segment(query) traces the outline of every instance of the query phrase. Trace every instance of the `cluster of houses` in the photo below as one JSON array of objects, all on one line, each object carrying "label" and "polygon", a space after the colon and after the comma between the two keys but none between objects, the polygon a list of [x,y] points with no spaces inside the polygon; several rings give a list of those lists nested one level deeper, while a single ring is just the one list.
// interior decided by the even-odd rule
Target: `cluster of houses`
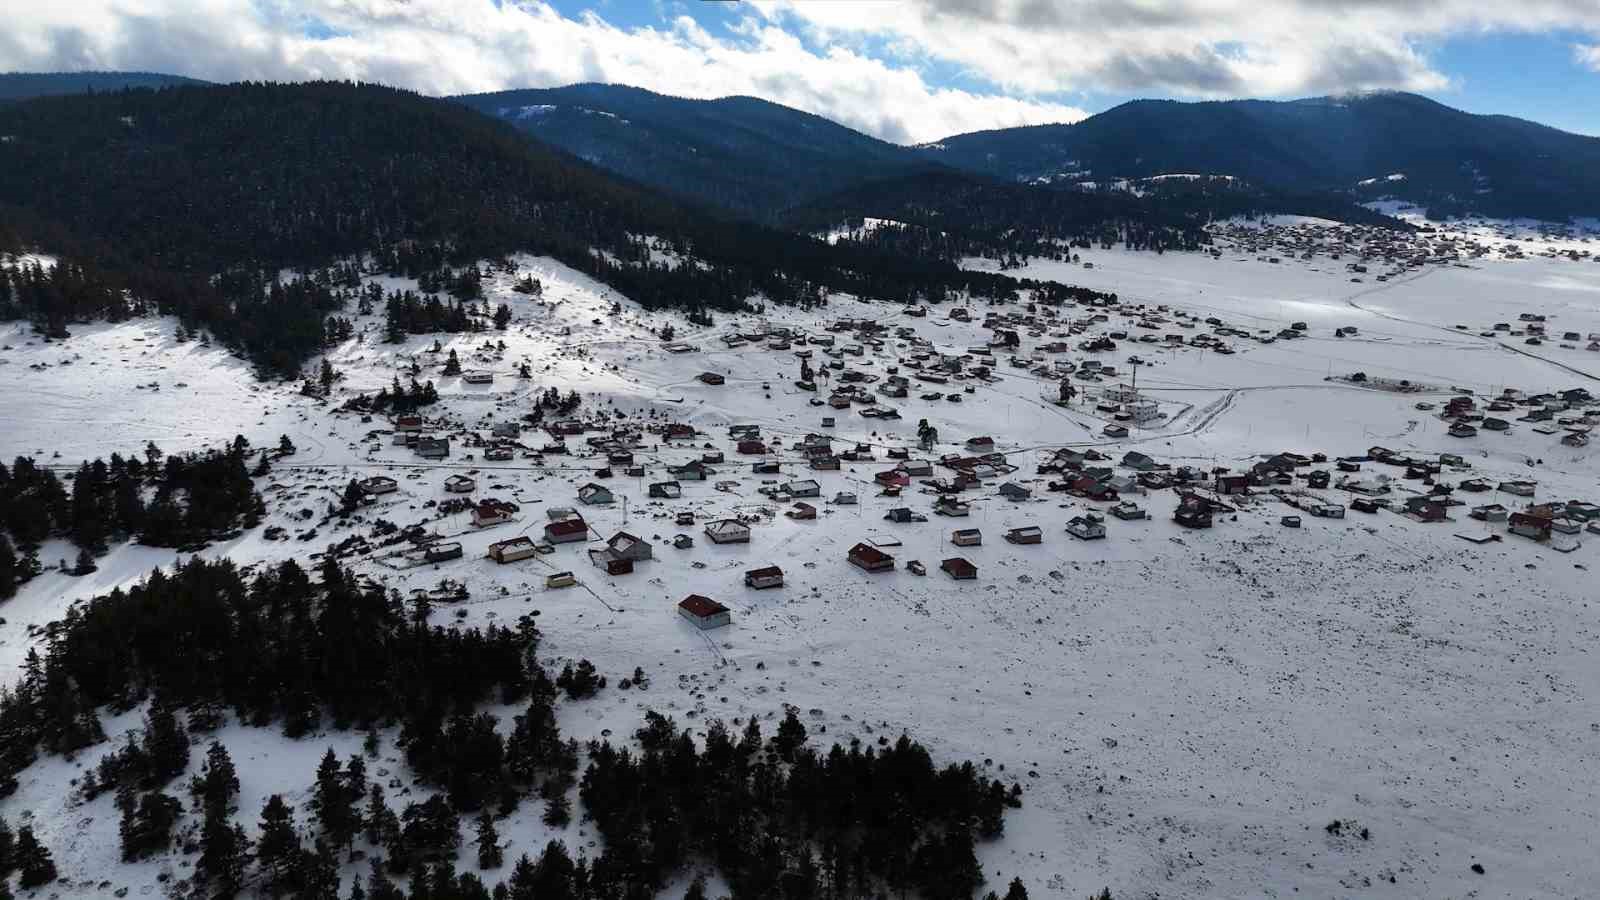
[{"label": "cluster of houses", "polygon": [[[1500,395],[1480,408],[1475,398],[1466,394],[1454,396],[1445,403],[1438,417],[1449,423],[1448,433],[1455,438],[1473,438],[1481,431],[1504,432],[1511,430],[1513,420],[1525,423],[1536,433],[1557,436],[1562,445],[1574,448],[1587,447],[1593,426],[1600,422],[1600,402],[1585,388],[1574,388],[1552,393],[1527,394],[1507,387]],[[1428,403],[1419,403],[1418,407],[1426,410],[1434,407]]]}]

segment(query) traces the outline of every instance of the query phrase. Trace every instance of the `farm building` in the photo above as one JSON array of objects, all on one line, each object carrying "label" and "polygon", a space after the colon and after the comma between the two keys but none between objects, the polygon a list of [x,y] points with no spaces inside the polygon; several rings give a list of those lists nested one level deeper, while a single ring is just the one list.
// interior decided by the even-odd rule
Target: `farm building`
[{"label": "farm building", "polygon": [[724,519],[708,523],[703,531],[714,544],[742,543],[748,543],[750,539],[750,530],[748,526],[736,520],[730,519]]},{"label": "farm building", "polygon": [[785,584],[782,569],[774,565],[746,571],[744,576],[745,586],[757,589],[763,589],[781,587]]},{"label": "farm building", "polygon": [[967,517],[970,513],[970,505],[951,497],[940,497],[934,504],[934,512],[940,515],[952,517]]},{"label": "farm building", "polygon": [[717,602],[701,595],[690,595],[678,604],[678,610],[681,615],[703,630],[713,629],[731,624],[731,613],[728,608]]},{"label": "farm building", "polygon": [[489,544],[487,556],[500,564],[504,564],[518,561],[529,558],[535,555],[537,545],[532,538],[525,536],[518,536],[507,540]]},{"label": "farm building", "polygon": [[444,488],[449,493],[469,493],[475,490],[476,486],[475,480],[469,476],[457,474],[445,479]]},{"label": "farm building", "polygon": [[982,535],[980,529],[973,528],[969,529],[959,529],[954,531],[951,536],[951,543],[957,546],[980,546],[982,542]]},{"label": "farm building", "polygon": [[850,563],[868,572],[879,572],[894,569],[894,561],[893,557],[876,548],[864,543],[857,543],[847,552],[847,558]]},{"label": "farm building", "polygon": [[761,455],[767,453],[768,448],[765,443],[759,440],[749,439],[751,440],[741,440],[736,445],[736,452],[741,454],[750,455]]},{"label": "farm building", "polygon": [[385,476],[374,476],[359,482],[360,490],[369,495],[378,495],[393,492],[398,489],[398,484],[395,479]]},{"label": "farm building", "polygon": [[544,529],[546,540],[554,544],[569,543],[587,540],[588,530],[587,522],[580,518],[570,518],[548,523]]},{"label": "farm building", "polygon": [[614,501],[614,497],[611,491],[605,487],[594,483],[589,483],[580,488],[577,495],[577,499],[586,505],[611,505]]},{"label": "farm building", "polygon": [[939,568],[955,580],[972,580],[977,578],[977,566],[965,559],[958,557],[944,559]]}]

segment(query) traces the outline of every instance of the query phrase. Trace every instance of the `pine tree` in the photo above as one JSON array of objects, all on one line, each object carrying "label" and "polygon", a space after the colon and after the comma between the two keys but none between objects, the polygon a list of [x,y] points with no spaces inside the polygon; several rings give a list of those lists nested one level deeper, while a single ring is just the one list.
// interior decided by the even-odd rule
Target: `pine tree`
[{"label": "pine tree", "polygon": [[547,807],[542,821],[548,826],[554,828],[564,827],[571,821],[571,803],[565,792],[553,795],[547,802]]},{"label": "pine tree", "polygon": [[487,870],[499,868],[503,863],[503,852],[499,844],[499,839],[492,816],[488,810],[484,810],[479,816],[477,828],[478,865],[480,869]]},{"label": "pine tree", "polygon": [[0,600],[7,599],[14,595],[21,580],[19,563],[12,544],[4,532],[0,530]]},{"label": "pine tree", "polygon": [[452,348],[449,352],[447,359],[442,371],[442,374],[446,376],[453,376],[461,374],[461,366],[456,351]]},{"label": "pine tree", "polygon": [[355,812],[354,803],[361,795],[352,793],[341,771],[333,749],[329,747],[319,765],[310,806],[329,845],[336,848],[351,846],[360,821]]},{"label": "pine tree", "polygon": [[154,780],[148,787],[159,787],[183,772],[188,766],[190,751],[189,737],[170,706],[158,696],[151,706],[145,725],[144,749],[149,758],[151,771]]},{"label": "pine tree", "polygon": [[705,880],[703,875],[697,874],[691,882],[684,895],[684,900],[706,900],[706,887]]},{"label": "pine tree", "polygon": [[58,874],[49,850],[38,841],[31,827],[25,825],[18,828],[13,855],[14,863],[20,874],[18,885],[25,890],[53,882],[57,879]]},{"label": "pine tree", "polygon": [[291,810],[279,794],[272,794],[264,804],[259,826],[260,837],[257,845],[256,858],[264,876],[268,894],[276,897],[296,889],[296,878],[301,852],[300,838],[295,829]]},{"label": "pine tree", "polygon": [[4,818],[0,816],[0,883],[4,883],[6,878],[15,867],[15,839],[9,825]]},{"label": "pine tree", "polygon": [[495,327],[499,330],[505,330],[510,322],[512,315],[510,308],[505,304],[500,304],[494,314],[494,320]]},{"label": "pine tree", "polygon": [[242,827],[230,822],[226,811],[216,807],[209,807],[201,830],[200,845],[201,852],[196,869],[196,877],[207,885],[210,897],[231,899],[242,890],[250,843]]},{"label": "pine tree", "polygon": [[1005,896],[1005,900],[1028,900],[1028,892],[1019,877],[1014,877],[1009,885]]},{"label": "pine tree", "polygon": [[785,716],[781,723],[773,740],[773,744],[780,757],[787,761],[791,761],[795,752],[805,741],[807,737],[807,731],[797,717],[795,710],[791,707],[787,711]]}]

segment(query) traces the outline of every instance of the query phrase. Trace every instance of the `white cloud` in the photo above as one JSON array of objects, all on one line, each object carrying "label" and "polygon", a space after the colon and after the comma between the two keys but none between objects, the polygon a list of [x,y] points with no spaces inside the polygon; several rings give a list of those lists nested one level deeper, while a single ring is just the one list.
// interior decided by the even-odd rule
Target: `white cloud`
[{"label": "white cloud", "polygon": [[1480,0],[1081,0],[1070,4],[1048,0],[924,0],[888,3],[833,3],[792,0],[753,0],[769,21],[800,23],[816,39],[842,41],[874,38],[908,54],[959,65],[975,77],[1006,90],[1038,94],[1089,89],[1212,97],[1301,95],[1379,89],[1439,90],[1451,84],[1418,47],[1429,40],[1494,31],[1546,31],[1565,27],[1600,33],[1600,5],[1588,0],[1520,0],[1516,3],[1486,3]]},{"label": "white cloud", "polygon": [[1580,65],[1596,73],[1600,73],[1600,45],[1574,44],[1573,49],[1575,61]]},{"label": "white cloud", "polygon": [[[338,78],[370,80],[441,94],[598,81],[631,84],[683,97],[753,95],[816,113],[895,142],[926,141],[965,131],[1082,118],[1084,111],[1054,99],[1082,91],[1209,97],[1301,95],[1379,89],[1441,90],[1452,84],[1419,47],[1440,38],[1491,31],[1546,31],[1563,27],[1600,36],[1600,4],[1590,0],[1520,0],[1513,4],[1463,0],[930,0],[855,2],[748,1],[748,14],[731,28],[709,32],[684,15],[653,27],[622,28],[606,20],[604,9],[567,17],[540,0],[0,0],[0,70],[138,69],[172,72],[216,80]],[[933,65],[960,69],[967,91],[929,82]],[[1596,42],[1574,47],[1577,62],[1600,71]],[[657,0],[659,11],[682,8]]]},{"label": "white cloud", "polygon": [[752,17],[730,32],[711,34],[685,15],[657,28],[618,28],[594,12],[568,18],[541,2],[466,0],[79,0],[45,5],[33,0],[0,0],[0,70],[136,69],[172,72],[211,80],[344,78],[382,82],[436,95],[595,81],[630,84],[689,98],[747,94],[813,112],[894,142],[924,141],[963,131],[1083,118],[1082,109],[1026,97],[984,94],[929,85],[913,65],[884,61],[837,44],[815,53],[778,25]]}]

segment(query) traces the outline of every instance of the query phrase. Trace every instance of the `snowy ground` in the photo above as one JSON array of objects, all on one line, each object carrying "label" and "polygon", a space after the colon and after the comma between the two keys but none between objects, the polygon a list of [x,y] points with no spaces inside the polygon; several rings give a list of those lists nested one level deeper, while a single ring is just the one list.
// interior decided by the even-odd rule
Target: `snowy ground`
[{"label": "snowy ground", "polygon": [[[0,408],[0,457],[30,454],[64,464],[157,440],[168,453],[243,434],[262,446],[285,434],[301,449],[264,484],[273,523],[304,533],[351,478],[390,473],[402,485],[365,514],[460,537],[465,559],[401,571],[367,558],[356,567],[402,591],[456,579],[472,598],[434,616],[478,625],[539,609],[550,662],[587,657],[615,679],[643,666],[656,687],[563,706],[563,728],[578,738],[631,732],[648,706],[692,723],[801,709],[816,743],[914,734],[942,760],[976,759],[1023,781],[1026,803],[982,857],[993,888],[1019,873],[1035,897],[1073,900],[1108,884],[1117,897],[1584,897],[1600,879],[1595,798],[1600,791],[1595,537],[1569,555],[1514,537],[1480,547],[1455,537],[1487,527],[1465,519],[1425,526],[1388,512],[1279,528],[1285,505],[1261,498],[1209,531],[1187,532],[1170,522],[1171,491],[1134,498],[1154,519],[1108,522],[1109,540],[1080,543],[1062,527],[1094,504],[1045,490],[1034,470],[1045,449],[1096,446],[1114,459],[1135,448],[1171,465],[1244,466],[1278,450],[1362,455],[1369,446],[1467,456],[1476,477],[1537,479],[1540,499],[1600,498],[1596,448],[1569,448],[1517,421],[1510,432],[1456,440],[1418,400],[1442,402],[1451,390],[1595,388],[1600,353],[1477,334],[1526,310],[1547,314],[1550,331],[1600,332],[1600,264],[1558,257],[1488,258],[1355,284],[1340,261],[1094,251],[1071,263],[1036,263],[1016,275],[1057,278],[1257,331],[1306,321],[1308,338],[1267,344],[1236,339],[1234,355],[1123,342],[1103,363],[1143,357],[1138,384],[1168,418],[1123,440],[1106,439],[1092,406],[1056,407],[1057,381],[1004,366],[960,402],[897,399],[898,422],[809,405],[791,352],[724,347],[720,335],[756,327],[756,317],[722,317],[709,329],[623,304],[607,289],[547,260],[518,260],[546,284],[542,302],[509,292],[511,276],[496,275],[490,296],[516,313],[508,332],[442,339],[467,368],[495,371],[491,386],[440,377],[432,337],[384,346],[378,321],[329,358],[345,376],[334,400],[385,385],[415,360],[446,398],[426,414],[467,430],[518,418],[544,387],[579,390],[584,407],[696,425],[696,442],[637,449],[648,475],[603,482],[629,502],[581,510],[599,535],[625,529],[655,543],[655,559],[616,579],[589,565],[582,543],[503,568],[482,557],[488,543],[543,528],[546,506],[568,506],[605,460],[579,455],[489,463],[459,443],[444,464],[426,464],[358,420],[284,387],[262,386],[217,349],[176,343],[166,322],[76,328],[72,339],[47,345],[18,330],[0,340]],[[931,495],[876,496],[885,447],[913,445],[919,417],[940,428],[939,456],[973,435],[992,435],[1036,499],[1018,504],[995,496],[1001,477],[970,493],[971,517],[896,526],[883,519],[891,506],[930,511]],[[13,823],[27,810],[69,875],[150,889],[162,864],[119,869],[111,798],[76,807],[62,783],[104,748],[73,761],[41,760],[0,810]],[[818,505],[817,521],[786,519],[726,436],[728,423],[758,423],[788,448],[819,426],[831,414],[836,449],[867,443],[879,459],[811,473],[786,449],[783,480],[817,478],[824,499],[852,490],[859,506]],[[47,572],[0,609],[0,671],[14,673],[38,627],[71,603],[173,562],[172,552],[122,546],[85,579]],[[299,742],[235,726],[223,734],[239,765],[247,814],[275,790],[302,801],[323,748],[355,749],[357,737],[331,734]],[[956,352],[989,339],[982,327],[839,299],[817,314],[776,309],[767,320],[817,333],[835,317],[879,318]],[[464,514],[434,520],[444,477],[475,472],[478,493],[520,503],[517,521],[475,532]],[[256,532],[206,551],[247,562],[306,554],[364,530],[358,525],[275,543]],[[645,488],[711,444],[728,455],[708,482],[684,482],[681,501],[648,500]],[[869,575],[845,563],[845,550],[870,537],[931,570]],[[672,516],[688,509],[701,520],[757,514],[750,545],[716,546]],[[705,635],[679,619],[673,605],[694,592],[732,607],[734,626]],[[1426,384],[1438,392],[1403,396],[1325,380],[1354,371]],[[880,376],[906,352],[892,340],[847,365]],[[517,854],[549,836],[531,815],[501,830]],[[784,567],[785,588],[746,590],[741,573],[772,562]],[[699,351],[674,356],[649,331],[669,321]],[[935,567],[954,554],[978,564],[977,582],[952,582]],[[1018,547],[999,539],[1008,527],[1041,525],[1044,544]],[[949,530],[980,527],[983,547],[952,548]],[[571,569],[581,586],[548,591],[544,575]],[[678,531],[697,538],[688,551],[665,543]],[[718,388],[694,380],[707,369],[727,376]],[[1096,330],[1136,329],[1116,313]],[[564,835],[575,848],[591,840],[576,824]],[[1333,819],[1357,823],[1336,837],[1323,829]],[[1493,492],[1474,502],[1521,503]]]}]

